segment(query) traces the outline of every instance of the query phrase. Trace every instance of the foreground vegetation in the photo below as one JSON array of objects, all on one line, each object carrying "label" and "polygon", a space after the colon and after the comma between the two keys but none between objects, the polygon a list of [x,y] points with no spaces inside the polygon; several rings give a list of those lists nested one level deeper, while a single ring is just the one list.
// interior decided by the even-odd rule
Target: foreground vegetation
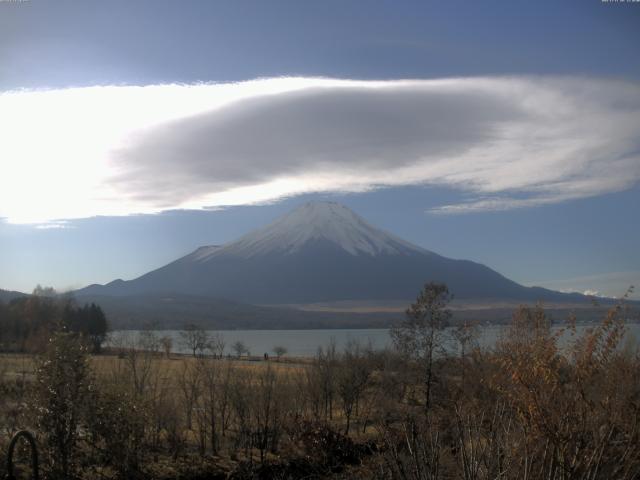
[{"label": "foreground vegetation", "polygon": [[[640,476],[640,357],[636,348],[623,342],[625,312],[622,304],[610,309],[598,325],[579,335],[572,317],[561,331],[551,330],[550,320],[541,307],[521,307],[495,348],[482,350],[475,345],[476,330],[468,324],[444,331],[449,319],[447,287],[429,284],[407,312],[406,320],[392,331],[396,349],[379,353],[353,341],[341,352],[330,346],[306,361],[243,361],[222,357],[225,346],[219,342],[194,349],[194,356],[175,356],[152,331],[144,334],[135,345],[120,345],[111,355],[90,355],[92,344],[82,332],[53,327],[46,349],[35,357],[22,354],[3,355],[0,361],[2,443],[20,427],[36,432],[46,478],[235,478],[518,479],[632,479]],[[457,354],[445,353],[445,341],[456,343]]]}]

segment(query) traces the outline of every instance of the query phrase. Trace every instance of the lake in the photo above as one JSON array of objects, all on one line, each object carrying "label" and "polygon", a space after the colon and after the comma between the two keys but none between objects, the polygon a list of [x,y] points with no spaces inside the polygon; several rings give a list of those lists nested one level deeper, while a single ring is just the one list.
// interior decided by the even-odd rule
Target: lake
[{"label": "lake", "polygon": [[[225,354],[229,353],[233,354],[231,347],[236,341],[241,341],[246,345],[253,356],[261,356],[265,353],[273,355],[274,346],[282,346],[286,348],[289,356],[306,357],[315,355],[319,347],[327,347],[333,340],[339,352],[351,340],[356,340],[365,345],[370,344],[375,349],[383,349],[392,345],[388,329],[324,329],[320,330],[225,330],[209,331],[210,334],[220,334],[226,343]],[[483,326],[479,328],[478,342],[480,346],[487,347],[493,346],[506,326]],[[166,336],[171,338],[173,344],[172,351],[178,353],[190,353],[189,349],[184,346],[179,331],[173,330],[153,331],[158,338]],[[636,344],[640,336],[640,324],[627,324],[626,338],[623,343],[630,342]],[[112,331],[113,338],[134,340],[139,336],[140,331]],[[577,327],[579,333],[584,331],[590,325],[581,325]]]}]

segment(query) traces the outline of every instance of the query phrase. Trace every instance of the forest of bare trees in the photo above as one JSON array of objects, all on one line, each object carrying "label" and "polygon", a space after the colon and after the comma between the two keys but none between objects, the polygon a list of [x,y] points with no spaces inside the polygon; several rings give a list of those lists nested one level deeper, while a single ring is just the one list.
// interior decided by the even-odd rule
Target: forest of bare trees
[{"label": "forest of bare trees", "polygon": [[[195,328],[185,331],[183,341],[191,346],[190,355],[172,355],[170,344],[151,330],[132,343],[120,342],[109,354],[93,355],[85,338],[65,331],[54,331],[44,352],[36,356],[3,355],[0,366],[0,445],[4,452],[11,433],[23,427],[35,432],[45,478],[185,478],[333,478],[424,479],[635,479],[640,475],[640,357],[635,343],[624,340],[626,310],[622,303],[603,314],[602,322],[585,331],[578,329],[574,316],[554,330],[542,306],[522,307],[513,313],[513,321],[493,348],[480,348],[476,343],[477,329],[470,323],[447,328],[449,292],[444,285],[428,284],[392,332],[395,348],[380,352],[353,340],[340,350],[334,344],[319,349],[313,359],[284,359],[282,351],[274,360],[246,361],[243,346],[230,346],[235,355],[223,356],[224,343],[205,341]],[[23,471],[28,463],[24,451],[18,459]]]}]

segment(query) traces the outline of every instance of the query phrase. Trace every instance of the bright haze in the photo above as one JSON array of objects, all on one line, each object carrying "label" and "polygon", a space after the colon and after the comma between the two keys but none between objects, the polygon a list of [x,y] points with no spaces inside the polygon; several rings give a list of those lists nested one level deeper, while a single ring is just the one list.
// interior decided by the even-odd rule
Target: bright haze
[{"label": "bright haze", "polygon": [[137,277],[202,247],[229,243],[310,201],[336,201],[413,245],[450,258],[476,260],[522,285],[619,297],[631,285],[640,283],[640,255],[638,251],[640,182],[640,8],[637,3],[565,2],[402,2],[155,2],[50,2],[0,2],[0,289],[29,291],[38,283],[65,289]]}]

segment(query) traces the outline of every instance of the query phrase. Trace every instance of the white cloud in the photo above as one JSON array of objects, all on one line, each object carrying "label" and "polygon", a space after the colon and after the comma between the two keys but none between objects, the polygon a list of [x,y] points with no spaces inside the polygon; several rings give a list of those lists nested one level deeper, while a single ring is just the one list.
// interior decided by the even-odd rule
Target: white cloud
[{"label": "white cloud", "polygon": [[278,78],[231,84],[115,86],[36,91],[16,91],[0,93],[0,170],[0,216],[15,222],[36,222],[92,216],[155,212],[176,208],[198,208],[261,202],[309,192],[336,191],[359,192],[381,187],[420,184],[444,185],[466,192],[469,201],[433,209],[442,214],[518,208],[559,202],[628,189],[640,181],[640,84],[573,77],[497,77],[406,81],[359,81],[312,78]]},{"label": "white cloud", "polygon": [[45,223],[35,225],[36,229],[43,230],[49,230],[72,229],[77,228],[70,223],[70,222],[62,220],[63,221],[52,220]]}]

